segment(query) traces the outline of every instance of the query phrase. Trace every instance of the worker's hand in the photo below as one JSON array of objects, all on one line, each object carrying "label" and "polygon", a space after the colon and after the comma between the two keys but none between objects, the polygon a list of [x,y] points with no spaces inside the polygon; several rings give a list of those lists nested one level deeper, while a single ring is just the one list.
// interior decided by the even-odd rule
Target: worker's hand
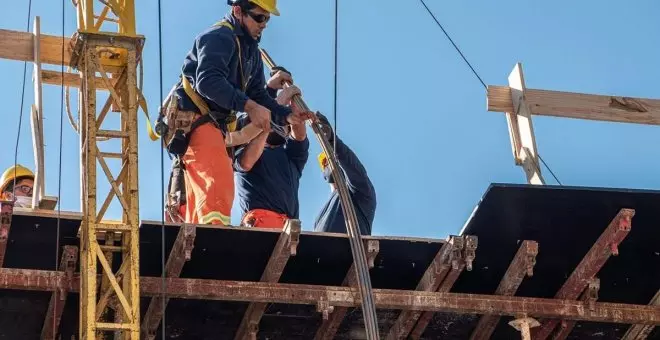
[{"label": "worker's hand", "polygon": [[287,117],[287,121],[288,123],[293,125],[304,124],[306,120],[314,120],[315,116],[313,112],[300,110],[296,108],[294,108],[292,113],[288,116]]},{"label": "worker's hand", "polygon": [[270,132],[270,128],[271,114],[270,110],[259,104],[250,99],[249,98],[245,106],[245,110],[252,124],[261,129],[265,132]]},{"label": "worker's hand", "polygon": [[288,83],[293,84],[293,80],[291,74],[287,72],[282,70],[278,70],[271,76],[267,82],[267,86],[270,88],[278,90],[283,89],[284,87],[285,82],[290,82]]},{"label": "worker's hand", "polygon": [[316,115],[318,123],[321,125],[321,130],[326,137],[329,141],[332,140],[333,136],[333,131],[329,121],[328,120],[322,113],[318,112],[317,111]]},{"label": "worker's hand", "polygon": [[286,88],[281,91],[280,92],[277,96],[277,100],[278,104],[283,105],[290,105],[292,100],[295,95],[301,95],[301,91],[300,90],[297,86],[293,85],[291,86]]}]

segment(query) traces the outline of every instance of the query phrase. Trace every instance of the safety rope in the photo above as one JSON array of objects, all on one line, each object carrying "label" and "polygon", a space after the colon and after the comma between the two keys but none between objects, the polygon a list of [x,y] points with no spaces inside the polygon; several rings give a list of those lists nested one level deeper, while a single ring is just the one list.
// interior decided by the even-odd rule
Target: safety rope
[{"label": "safety rope", "polygon": [[[62,57],[61,62],[61,83],[60,106],[60,118],[59,141],[59,151],[58,174],[58,188],[57,219],[56,236],[55,259],[55,266],[56,270],[60,270],[59,265],[60,235],[61,213],[61,204],[62,200],[61,196],[62,180],[63,127],[64,115],[64,74],[65,70],[64,66],[65,62],[64,56],[65,52],[65,0],[62,0],[62,20],[61,24],[62,34],[62,42],[61,53]],[[52,332],[53,336],[57,336],[57,318],[53,316]],[[56,289],[53,310],[56,311],[58,302],[61,297],[56,295],[62,293]],[[46,181],[42,180],[42,185]]]},{"label": "safety rope", "polygon": [[[442,25],[423,0],[419,0],[435,22],[439,27],[461,57],[471,70],[472,72],[481,83],[486,91],[488,87],[486,84],[462,52]],[[557,177],[553,171],[543,159],[540,154],[537,153],[538,157],[551,174],[552,176],[559,185],[563,185],[561,181]],[[537,162],[533,162],[534,165],[540,173],[541,171],[539,164]]]},{"label": "safety rope", "polygon": [[[165,294],[166,285],[165,268],[166,264],[165,255],[165,192],[165,179],[164,174],[165,170],[164,161],[164,148],[160,147],[161,178],[161,266],[162,270],[161,279],[161,300],[162,312],[161,339],[166,339],[166,317]],[[162,41],[162,19],[161,0],[158,0],[158,38],[159,60],[159,103],[163,103],[163,64]]]}]

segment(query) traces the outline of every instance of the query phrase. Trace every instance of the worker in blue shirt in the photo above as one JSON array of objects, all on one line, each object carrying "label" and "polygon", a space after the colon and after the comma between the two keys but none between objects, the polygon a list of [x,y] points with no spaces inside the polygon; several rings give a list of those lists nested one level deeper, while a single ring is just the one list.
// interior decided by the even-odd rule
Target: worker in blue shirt
[{"label": "worker in blue shirt", "polygon": [[[335,136],[326,117],[317,112],[318,121],[323,126],[322,131],[331,144],[336,145],[335,152],[340,169],[346,181],[355,210],[361,235],[371,235],[377,202],[375,189],[367,174],[366,170],[358,158],[353,152],[342,140]],[[331,196],[316,219],[314,230],[324,232],[347,233],[343,210],[338,193],[335,186],[333,177],[327,162],[327,157],[323,152],[318,156],[324,179],[331,185]]]},{"label": "worker in blue shirt", "polygon": [[[263,132],[248,144],[237,149],[234,160],[235,184],[238,201],[243,214],[241,225],[250,227],[283,229],[287,219],[299,219],[299,206],[298,195],[299,183],[303,170],[308,159],[309,141],[307,137],[305,123],[286,126],[286,138],[275,132]],[[279,92],[276,100],[281,104],[290,104],[292,97],[300,92],[298,88],[293,85]],[[278,79],[277,74],[283,71],[278,71],[268,82],[269,93],[275,94],[277,90],[282,89],[282,78]],[[238,122],[238,127],[246,126],[250,121],[248,116],[240,116]]]},{"label": "worker in blue shirt", "polygon": [[279,14],[275,0],[227,0],[232,9],[223,20],[197,36],[183,63],[180,81],[174,89],[165,113],[169,134],[164,140],[170,153],[174,154],[183,171],[185,182],[185,204],[168,204],[168,212],[177,209],[184,223],[229,225],[234,196],[234,187],[232,163],[225,138],[236,129],[236,112],[245,112],[255,127],[267,132],[271,130],[271,123],[277,126],[302,123],[312,114],[300,111],[294,112],[287,106],[278,104],[267,92],[263,65],[258,44],[271,16]]}]

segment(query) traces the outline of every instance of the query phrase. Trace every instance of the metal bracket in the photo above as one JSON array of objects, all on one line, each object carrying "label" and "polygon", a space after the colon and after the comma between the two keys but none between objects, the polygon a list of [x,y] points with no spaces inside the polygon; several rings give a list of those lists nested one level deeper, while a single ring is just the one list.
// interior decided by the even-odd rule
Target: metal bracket
[{"label": "metal bracket", "polygon": [[451,264],[452,269],[458,270],[463,259],[463,253],[462,251],[464,247],[465,241],[464,237],[456,236],[451,235],[449,241],[452,246],[451,254],[449,260]]},{"label": "metal bracket", "polygon": [[465,262],[467,271],[471,271],[473,262],[475,258],[475,254],[478,244],[478,240],[477,236],[467,235],[465,238],[465,242],[464,255],[463,255]]},{"label": "metal bracket", "polygon": [[509,325],[513,327],[521,333],[521,340],[531,340],[531,335],[530,328],[537,327],[541,324],[537,320],[527,317],[522,317],[509,322]]},{"label": "metal bracket", "polygon": [[323,320],[328,320],[329,318],[330,312],[331,314],[334,310],[334,306],[331,306],[327,300],[325,299],[321,299],[317,304],[317,312],[323,313],[322,314]]}]

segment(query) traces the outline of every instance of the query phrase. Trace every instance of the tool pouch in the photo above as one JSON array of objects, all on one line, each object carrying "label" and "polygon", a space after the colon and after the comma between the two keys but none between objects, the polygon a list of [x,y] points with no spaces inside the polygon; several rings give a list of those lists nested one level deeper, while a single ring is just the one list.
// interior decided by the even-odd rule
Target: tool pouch
[{"label": "tool pouch", "polygon": [[156,130],[162,137],[163,146],[167,149],[170,154],[177,156],[182,156],[186,151],[188,144],[188,140],[187,136],[191,129],[195,119],[198,114],[192,111],[187,111],[179,110],[177,96],[172,94],[169,99],[162,108],[159,120],[156,125]]},{"label": "tool pouch", "polygon": [[183,163],[178,157],[173,160],[168,186],[165,208],[165,215],[168,222],[174,222],[179,223],[184,222],[183,218],[180,214],[180,207],[186,203],[185,172],[185,168]]}]

